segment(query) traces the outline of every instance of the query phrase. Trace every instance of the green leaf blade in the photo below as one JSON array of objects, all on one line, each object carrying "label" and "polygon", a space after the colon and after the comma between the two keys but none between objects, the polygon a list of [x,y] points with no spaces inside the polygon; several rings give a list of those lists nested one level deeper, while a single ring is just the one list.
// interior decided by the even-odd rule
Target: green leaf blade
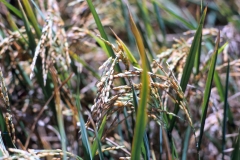
[{"label": "green leaf blade", "polygon": [[[101,35],[101,37],[108,41],[108,39],[107,35],[105,31],[98,15],[93,5],[91,0],[87,0],[88,5],[90,10],[93,15],[95,22]],[[109,45],[105,44],[106,47],[108,52],[107,51],[107,55],[110,57],[111,55],[114,59],[116,56],[113,51],[113,50]],[[116,68],[116,70],[119,72],[121,72],[121,69],[119,65],[117,63]],[[122,84],[126,84],[126,81],[123,79],[121,79]]]},{"label": "green leaf blade", "polygon": [[184,24],[188,29],[194,30],[197,29],[193,26],[195,25],[193,25],[185,20],[185,19],[175,13],[173,13],[175,12],[171,10],[166,7],[160,3],[158,1],[154,0],[158,5],[159,7],[168,13],[173,17],[175,18]]},{"label": "green leaf blade", "polygon": [[41,31],[40,31],[36,17],[34,14],[34,13],[30,4],[28,0],[24,0],[22,1],[26,11],[26,13],[29,19],[32,24],[33,27],[36,32],[38,38],[42,37],[41,36]]},{"label": "green leaf blade", "polygon": [[198,151],[199,151],[201,146],[202,138],[204,131],[205,122],[207,114],[208,105],[211,92],[211,87],[214,75],[215,67],[218,53],[218,49],[220,38],[220,31],[218,34],[217,41],[215,47],[213,56],[211,60],[211,62],[210,69],[208,73],[206,85],[204,93],[202,108],[201,125],[200,130],[200,134],[198,142]]},{"label": "green leaf blade", "polygon": [[228,103],[228,91],[229,75],[230,70],[229,72],[230,65],[228,64],[230,63],[228,59],[228,63],[226,77],[225,93],[224,100],[224,105],[223,120],[222,136],[222,159],[224,159],[225,154],[224,149],[225,151],[226,137],[226,132],[227,118],[228,106],[229,108]]},{"label": "green leaf blade", "polygon": [[92,160],[93,158],[92,159],[91,148],[89,142],[87,133],[86,129],[85,124],[82,113],[82,109],[80,101],[80,75],[78,75],[77,80],[77,93],[76,106],[78,111],[80,123],[81,133],[82,137],[82,141],[84,149],[84,159],[87,159]]},{"label": "green leaf blade", "polygon": [[231,156],[231,160],[236,160],[240,159],[240,148],[239,150],[240,146],[240,129],[239,129],[237,138],[236,139],[235,143],[233,147],[234,149]]},{"label": "green leaf blade", "polygon": [[98,148],[100,147],[99,144],[98,140],[99,141],[100,141],[99,138],[101,138],[104,130],[104,128],[106,124],[107,116],[104,116],[104,117],[101,124],[99,129],[98,132],[97,134],[96,132],[96,139],[94,141],[91,149],[92,157],[94,157]]},{"label": "green leaf blade", "polygon": [[1,2],[10,10],[17,16],[20,18],[22,18],[22,16],[21,11],[20,11],[12,5],[5,0],[0,0],[0,2]]},{"label": "green leaf blade", "polygon": [[28,45],[30,48],[33,54],[34,52],[36,47],[36,43],[34,37],[34,36],[30,27],[30,24],[27,17],[25,12],[23,8],[21,3],[20,2],[19,0],[18,3],[19,1],[19,6],[21,10],[22,17],[26,30],[28,38]]},{"label": "green leaf blade", "polygon": [[150,82],[148,73],[149,69],[147,65],[147,58],[146,58],[144,46],[142,38],[131,15],[129,11],[130,22],[131,26],[131,29],[136,40],[141,59],[142,63],[142,68],[143,70],[141,76],[141,82],[142,84],[140,92],[140,100],[136,117],[136,125],[134,131],[134,136],[132,145],[131,158],[132,159],[140,159],[141,152],[141,148],[144,136],[146,124],[147,122],[147,113],[146,111],[147,107],[147,102],[150,91],[149,86],[149,82]]},{"label": "green leaf blade", "polygon": [[[188,82],[190,78],[191,73],[194,65],[194,60],[198,51],[200,51],[199,48],[201,44],[201,40],[202,30],[203,26],[207,11],[207,8],[205,8],[205,9],[202,16],[201,20],[193,40],[186,62],[183,72],[182,77],[180,82],[180,86],[181,86],[183,92],[185,92]],[[176,117],[172,117],[169,128],[168,127],[168,132],[171,133],[173,129],[176,119]],[[179,110],[179,108],[178,104],[176,104],[174,110],[174,114],[177,115]],[[178,97],[177,100],[180,100],[180,97]]]}]

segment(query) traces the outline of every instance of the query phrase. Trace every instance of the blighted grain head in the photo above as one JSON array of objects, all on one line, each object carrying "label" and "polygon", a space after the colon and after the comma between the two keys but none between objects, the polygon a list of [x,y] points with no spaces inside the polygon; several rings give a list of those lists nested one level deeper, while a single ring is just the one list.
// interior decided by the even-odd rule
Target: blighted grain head
[{"label": "blighted grain head", "polygon": [[[120,47],[116,48],[113,44],[107,41],[100,37],[106,44],[111,46],[116,54],[116,59],[110,58],[99,68],[103,70],[102,76],[100,81],[97,85],[98,89],[98,95],[95,101],[94,107],[92,110],[92,115],[95,119],[98,127],[99,126],[104,115],[108,115],[108,118],[116,112],[121,112],[125,108],[134,112],[132,90],[131,83],[137,95],[139,101],[139,95],[142,85],[140,81],[142,70],[143,69],[135,68],[132,66],[126,68],[126,70],[120,73],[114,70],[117,63],[124,65],[126,65],[125,61],[129,61],[124,55],[124,51]],[[150,118],[155,116],[154,120],[161,124],[165,123],[162,119],[160,115],[167,114],[178,117],[178,116],[172,113],[167,109],[165,105],[165,101],[171,99],[173,103],[178,103],[185,114],[190,125],[193,126],[192,120],[188,109],[188,105],[180,86],[178,81],[175,77],[172,70],[173,68],[166,64],[167,68],[162,66],[162,65],[154,59],[152,66],[156,66],[154,67],[161,72],[156,71],[155,73],[149,72],[148,73],[151,78],[151,83],[149,84],[150,92],[150,97],[148,103],[148,108],[147,112]],[[117,81],[121,78],[126,79],[129,83],[125,85],[120,85]],[[181,101],[177,101],[177,95],[183,99]],[[178,64],[174,60],[171,64]],[[169,52],[170,55],[173,52]],[[114,124],[111,125],[113,128]]]}]

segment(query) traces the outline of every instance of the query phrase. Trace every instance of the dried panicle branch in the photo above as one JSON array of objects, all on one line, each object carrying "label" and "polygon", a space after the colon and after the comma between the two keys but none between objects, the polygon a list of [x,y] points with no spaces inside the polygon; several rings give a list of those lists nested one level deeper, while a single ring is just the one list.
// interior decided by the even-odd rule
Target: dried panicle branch
[{"label": "dried panicle branch", "polygon": [[[62,158],[63,156],[63,151],[59,149],[55,150],[38,150],[30,149],[27,151],[19,149],[13,148],[9,148],[9,151],[13,153],[13,154],[15,154],[10,157],[6,157],[7,160],[16,159],[22,159],[20,158],[29,159],[38,159],[50,156],[55,158],[59,157],[57,158]],[[72,158],[76,159],[77,157],[77,156],[69,152],[66,152],[66,154],[68,158]]]},{"label": "dried panicle branch", "polygon": [[[107,148],[103,149],[102,148],[102,152],[108,151],[115,150],[123,148],[125,148],[125,146],[114,146],[112,147]],[[95,153],[98,154],[98,151]]]},{"label": "dried panicle branch", "polygon": [[11,107],[10,106],[8,94],[4,79],[2,72],[1,66],[0,68],[0,80],[1,94],[1,99],[2,97],[4,101],[7,108]]},{"label": "dried panicle branch", "polygon": [[[207,35],[213,36],[217,36],[219,29],[215,28],[203,28],[202,33],[203,36],[209,36]],[[184,32],[183,35],[195,34],[196,32],[196,30],[189,30],[191,31]],[[192,43],[193,39],[193,37],[189,38],[187,41],[188,43]]]},{"label": "dried panicle branch", "polygon": [[16,142],[15,129],[12,119],[12,115],[8,113],[6,113],[5,118],[5,120],[9,136],[12,138],[12,142],[15,143]]},{"label": "dried panicle branch", "polygon": [[1,89],[0,91],[1,97],[4,101],[5,106],[7,110],[7,113],[5,115],[5,121],[7,128],[8,133],[11,138],[13,143],[17,142],[16,141],[15,133],[15,129],[12,118],[10,105],[9,100],[8,93],[5,83],[3,76],[1,66],[0,68],[0,85]]},{"label": "dried panicle branch", "polygon": [[[58,156],[63,157],[63,151],[59,149],[55,150],[48,150],[50,151],[45,150],[39,151],[35,151],[37,155],[37,156],[41,158],[41,157],[52,156]],[[69,152],[66,152],[67,157],[72,158],[76,158],[76,155],[73,154]]]},{"label": "dried panicle branch", "polygon": [[0,43],[0,55],[1,55],[7,51],[13,43],[14,42],[18,40],[23,36],[25,37],[26,36],[25,29],[26,28],[22,28],[17,31],[13,32],[9,32],[9,36],[3,39]]}]

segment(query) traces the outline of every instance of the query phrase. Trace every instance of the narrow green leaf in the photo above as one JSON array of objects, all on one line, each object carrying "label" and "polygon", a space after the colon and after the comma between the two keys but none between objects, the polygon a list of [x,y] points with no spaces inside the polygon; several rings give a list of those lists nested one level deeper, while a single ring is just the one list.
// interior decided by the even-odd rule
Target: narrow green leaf
[{"label": "narrow green leaf", "polygon": [[148,137],[146,131],[145,131],[143,140],[144,144],[143,142],[144,146],[144,148],[146,156],[146,158],[144,159],[150,160],[150,150]]},{"label": "narrow green leaf", "polygon": [[222,53],[225,48],[229,43],[227,42],[225,42],[218,50],[219,55],[221,53]]},{"label": "narrow green leaf", "polygon": [[[206,14],[207,10],[207,8],[206,7],[201,18],[200,23],[197,30],[195,35],[190,49],[189,54],[187,58],[186,63],[184,68],[183,73],[180,84],[181,87],[183,92],[185,92],[187,86],[192,70],[194,63],[195,56],[199,50],[199,46],[201,45],[201,40],[202,30]],[[175,115],[174,117],[172,117],[168,131],[170,133],[172,132],[176,119]],[[174,114],[177,115],[179,110],[179,108],[178,104],[176,104],[174,110]],[[180,97],[178,97],[177,100],[180,100]]]},{"label": "narrow green leaf", "polygon": [[132,53],[128,48],[124,43],[122,43],[124,42],[119,39],[124,51],[125,51],[126,54],[131,64],[135,67],[139,68],[140,70],[140,66],[135,58]]},{"label": "narrow green leaf", "polygon": [[203,9],[203,0],[201,0],[201,6],[200,4],[201,8],[200,7],[202,13]]},{"label": "narrow green leaf", "polygon": [[[223,86],[221,82],[221,80],[218,74],[218,72],[215,72],[214,75],[214,82],[216,86],[218,93],[220,97],[220,101],[223,102],[224,102],[224,90]],[[234,126],[235,125],[234,122],[233,114],[231,110],[229,104],[228,105],[229,107],[227,107],[227,111],[228,121],[230,124]]]},{"label": "narrow green leaf", "polygon": [[187,156],[188,150],[189,142],[191,135],[190,137],[191,133],[190,135],[191,131],[191,126],[188,126],[185,132],[184,140],[182,150],[182,160],[187,160]]},{"label": "narrow green leaf", "polygon": [[[18,31],[22,37],[22,39],[19,39],[19,41],[20,45],[24,45],[24,43],[27,42],[25,38],[24,38],[22,34],[19,30],[17,25],[14,20],[12,15],[7,9],[6,14],[7,20],[10,26],[13,31]],[[22,13],[19,11],[21,15],[21,19],[22,17]],[[25,39],[25,42],[24,41]]]},{"label": "narrow green leaf", "polygon": [[41,15],[42,19],[46,19],[44,15],[40,9],[34,1],[35,0],[31,0],[32,3],[37,10],[40,15]]},{"label": "narrow green leaf", "polygon": [[58,88],[58,84],[57,75],[53,69],[50,69],[50,71],[51,73],[54,86],[54,92],[55,102],[56,114],[57,122],[60,134],[61,140],[61,148],[63,152],[63,159],[66,160],[67,156],[66,154],[67,148],[67,143],[66,134],[64,128],[64,123],[61,104],[60,92]]},{"label": "narrow green leaf", "polygon": [[147,65],[149,69],[150,72],[151,70],[151,66],[150,62],[154,59],[156,59],[156,55],[154,51],[153,52],[153,48],[148,37],[147,36],[145,32],[141,26],[139,22],[139,20],[137,24],[137,25],[141,34],[143,38],[144,45],[149,52],[148,56],[145,51],[145,54],[147,62]]},{"label": "narrow green leaf", "polygon": [[95,132],[98,148],[98,152],[99,158],[100,160],[104,160],[104,159],[101,147],[102,146],[101,143],[100,139],[99,139],[96,129]]},{"label": "narrow green leaf", "polygon": [[17,31],[18,29],[18,28],[15,22],[12,17],[12,15],[8,12],[10,11],[6,10],[6,17],[9,24],[14,31]]},{"label": "narrow green leaf", "polygon": [[38,38],[40,38],[41,34],[41,31],[40,31],[36,17],[34,14],[34,13],[31,6],[29,2],[29,0],[22,0],[24,6],[26,11],[26,13],[33,27],[36,32]]},{"label": "narrow green leaf", "polygon": [[[94,37],[94,39],[100,46],[104,51],[106,53],[108,53],[108,51],[104,42],[99,38],[92,33],[91,32],[87,32],[93,39]],[[109,54],[108,56],[110,56]]]},{"label": "narrow green leaf", "polygon": [[142,155],[142,159],[146,160],[147,158],[146,152],[143,142],[141,145],[141,149],[142,153],[141,151]]},{"label": "narrow green leaf", "polygon": [[33,86],[32,82],[29,77],[29,75],[27,75],[27,74],[19,63],[17,65],[17,69],[18,69],[20,73],[23,78],[23,80],[24,80],[26,84],[32,88]]},{"label": "narrow green leaf", "polygon": [[222,136],[222,159],[224,159],[225,154],[224,149],[225,151],[226,135],[226,127],[227,117],[228,99],[227,101],[228,97],[228,91],[229,75],[229,61],[228,59],[228,64],[227,68],[226,79],[225,92],[224,105],[223,120]]},{"label": "narrow green leaf", "polygon": [[[91,12],[92,13],[97,26],[102,38],[105,38],[103,39],[108,40],[108,38],[103,27],[99,17],[93,5],[91,0],[87,0],[88,5]],[[107,54],[108,56],[112,56],[114,59],[116,56],[113,51],[111,47],[109,45],[105,44],[108,51]],[[116,70],[121,73],[122,73],[121,70],[120,66],[117,63],[116,68]],[[125,79],[122,78],[121,80],[122,84],[126,84]]]},{"label": "narrow green leaf", "polygon": [[23,19],[26,30],[26,32],[28,36],[28,43],[29,43],[28,45],[30,48],[32,52],[33,53],[34,53],[36,45],[36,43],[34,37],[34,36],[30,27],[30,25],[24,10],[23,9],[22,5],[19,0],[18,1],[18,3],[22,13],[22,19]]},{"label": "narrow green leaf", "polygon": [[231,160],[239,160],[240,158],[240,129],[239,129],[237,138],[236,139],[235,143],[233,147],[234,149],[231,156]]},{"label": "narrow green leaf", "polygon": [[221,82],[221,80],[219,76],[217,70],[214,74],[214,82],[216,86],[220,99],[220,101],[222,101],[223,103],[224,99],[224,90],[223,86]]},{"label": "narrow green leaf", "polygon": [[128,59],[132,65],[140,69],[140,66],[135,58],[131,52],[121,39],[117,36],[113,30],[112,31],[116,38],[118,42],[122,47],[128,58]]},{"label": "narrow green leaf", "polygon": [[204,23],[205,18],[207,10],[207,8],[206,7],[202,16],[201,20],[195,35],[190,49],[189,54],[187,58],[185,68],[184,66],[183,74],[181,80],[180,85],[182,88],[183,92],[185,91],[188,83],[188,81],[190,77],[193,66],[193,61],[194,63],[195,56],[199,50],[199,46],[201,46],[201,40],[202,30]]},{"label": "narrow green leaf", "polygon": [[[220,101],[223,102],[224,102],[224,90],[223,86],[221,82],[221,80],[217,71],[216,73],[215,71],[214,76],[214,82],[216,86],[218,93],[220,97]],[[218,50],[218,54],[221,53],[222,53],[222,52],[227,45],[228,45],[228,42],[225,43],[225,44],[221,46]]]},{"label": "narrow green leaf", "polygon": [[210,70],[209,68],[208,76],[204,93],[202,108],[201,125],[200,130],[200,134],[197,149],[198,147],[198,151],[200,150],[201,146],[202,138],[204,131],[205,122],[207,114],[208,105],[211,92],[211,87],[214,74],[216,62],[218,53],[218,49],[220,38],[220,32],[219,32],[217,37],[217,41],[215,47],[213,55],[211,59]]},{"label": "narrow green leaf", "polygon": [[[194,64],[195,72],[195,73],[193,74],[198,75],[200,66],[201,61],[200,63],[201,57],[201,48],[203,47],[199,47],[198,50],[195,60]],[[200,40],[201,38],[200,43],[201,45],[202,41],[202,35],[201,33],[201,37]],[[201,14],[202,12],[202,7],[201,9]]]},{"label": "narrow green leaf", "polygon": [[159,151],[160,157],[162,160],[163,146],[163,131],[161,125],[159,128]]},{"label": "narrow green leaf", "polygon": [[136,160],[140,159],[141,149],[142,141],[144,136],[146,124],[147,122],[147,114],[146,110],[147,102],[150,90],[149,89],[149,79],[148,70],[147,61],[145,53],[144,45],[142,39],[142,38],[135,24],[130,12],[129,13],[131,28],[132,31],[134,36],[137,43],[138,48],[140,55],[142,63],[142,68],[143,70],[141,76],[141,81],[142,85],[140,93],[140,100],[138,108],[138,110],[136,118],[136,125],[134,131],[134,136],[132,145],[131,158],[132,159]]},{"label": "narrow green leaf", "polygon": [[[148,138],[146,132],[144,133],[143,144],[141,146],[144,157],[144,159],[150,159],[150,150]],[[133,95],[133,105],[137,115],[138,109],[138,105],[139,107],[137,95],[134,88],[132,84],[132,81],[131,83],[131,87]]]},{"label": "narrow green leaf", "polygon": [[147,9],[145,0],[144,1],[140,0],[135,1],[137,2],[137,5],[140,11],[140,13],[142,17],[144,23],[145,29],[146,30],[148,39],[150,39],[152,34],[153,34],[152,28],[151,26],[149,17],[151,16],[148,15],[148,11]]},{"label": "narrow green leaf", "polygon": [[154,6],[154,10],[156,14],[157,18],[157,22],[161,31],[161,32],[163,36],[163,41],[165,45],[166,42],[166,32],[165,25],[163,21],[162,16],[161,16],[159,8],[155,0],[152,0],[153,6]]},{"label": "narrow green leaf", "polygon": [[[6,11],[6,17],[8,22],[10,26],[13,31],[18,31],[22,37],[22,39],[19,39],[20,45],[24,45],[25,42],[24,41],[25,39],[22,34],[19,30],[15,22],[11,13],[7,10]],[[21,15],[22,17],[22,13],[19,11]]]},{"label": "narrow green leaf", "polygon": [[124,1],[123,0],[119,0],[121,4],[122,12],[123,16],[125,20],[125,26],[128,37],[129,43],[130,48],[132,49],[134,48],[135,40],[134,42],[134,37],[131,31],[130,24],[127,22],[129,22],[129,18],[126,4],[122,2]]},{"label": "narrow green leaf", "polygon": [[185,19],[178,15],[173,11],[169,9],[163,5],[159,2],[155,0],[154,0],[158,5],[160,8],[164,10],[172,16],[184,24],[187,28],[192,30],[197,29],[193,26],[195,25],[193,25],[185,20]]},{"label": "narrow green leaf", "polygon": [[[101,124],[97,134],[96,136],[98,136],[98,138],[96,137],[94,141],[91,149],[92,157],[94,157],[98,148],[99,148],[99,141],[98,143],[99,140],[97,139],[101,139],[104,129],[105,125],[106,125],[106,121],[107,117],[105,115],[104,117]],[[100,151],[99,153],[101,153]]]},{"label": "narrow green leaf", "polygon": [[7,151],[2,138],[2,134],[0,134],[0,149],[1,147],[0,152],[0,157],[3,157],[8,155],[8,151]]},{"label": "narrow green leaf", "polygon": [[[186,18],[190,24],[191,23],[196,29],[198,26],[198,22],[199,24],[200,17],[199,17],[197,22],[195,18],[193,14],[192,16],[192,14],[189,10],[188,8],[183,8],[181,9],[183,13],[184,16],[185,14]],[[202,11],[201,14],[199,15],[202,15]]]},{"label": "narrow green leaf", "polygon": [[82,113],[82,109],[80,101],[80,77],[81,76],[77,75],[77,87],[76,106],[78,111],[80,123],[81,133],[82,137],[82,141],[84,149],[84,159],[88,159],[90,160],[94,159],[92,157],[90,145],[88,139],[87,130],[86,132],[85,124]]},{"label": "narrow green leaf", "polygon": [[88,137],[85,126],[85,124],[81,111],[78,111],[79,113],[81,127],[81,131],[82,139],[84,150],[84,158],[87,159],[92,160],[92,158],[91,149],[89,144]]},{"label": "narrow green leaf", "polygon": [[[194,66],[195,70],[195,73],[193,74],[198,75],[200,66],[201,51],[201,45],[199,45],[198,48],[198,50],[197,50],[194,64],[195,68]],[[201,44],[202,42],[202,36],[201,34],[200,41],[199,43]]]},{"label": "narrow green leaf", "polygon": [[1,2],[9,9],[17,16],[20,18],[22,18],[22,15],[20,11],[8,2],[5,0],[0,0],[0,2]]},{"label": "narrow green leaf", "polygon": [[[90,10],[93,15],[95,21],[99,31],[101,35],[101,37],[102,37],[106,40],[108,40],[107,34],[106,34],[101,22],[99,17],[93,5],[91,0],[87,0],[88,5]],[[113,56],[111,57],[115,58],[115,55],[112,49],[109,45],[105,44],[108,51],[108,56]]]},{"label": "narrow green leaf", "polygon": [[178,154],[174,141],[171,145],[173,146],[171,146],[172,150],[172,159],[180,159],[178,158]]}]

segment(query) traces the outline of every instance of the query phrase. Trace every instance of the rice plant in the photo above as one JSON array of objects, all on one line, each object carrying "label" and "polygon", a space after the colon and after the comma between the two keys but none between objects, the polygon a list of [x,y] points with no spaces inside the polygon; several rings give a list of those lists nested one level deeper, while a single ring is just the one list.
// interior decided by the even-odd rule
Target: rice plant
[{"label": "rice plant", "polygon": [[239,14],[240,7],[237,0],[226,2],[221,0],[213,2],[191,0],[179,2],[156,0],[147,1],[143,0],[131,1],[95,1],[89,0],[57,1],[23,0],[14,1],[0,0],[0,96],[1,100],[0,115],[0,159],[154,159],[239,159],[239,130],[238,126],[239,110],[239,85],[238,81],[240,37],[239,25],[240,21]]}]

